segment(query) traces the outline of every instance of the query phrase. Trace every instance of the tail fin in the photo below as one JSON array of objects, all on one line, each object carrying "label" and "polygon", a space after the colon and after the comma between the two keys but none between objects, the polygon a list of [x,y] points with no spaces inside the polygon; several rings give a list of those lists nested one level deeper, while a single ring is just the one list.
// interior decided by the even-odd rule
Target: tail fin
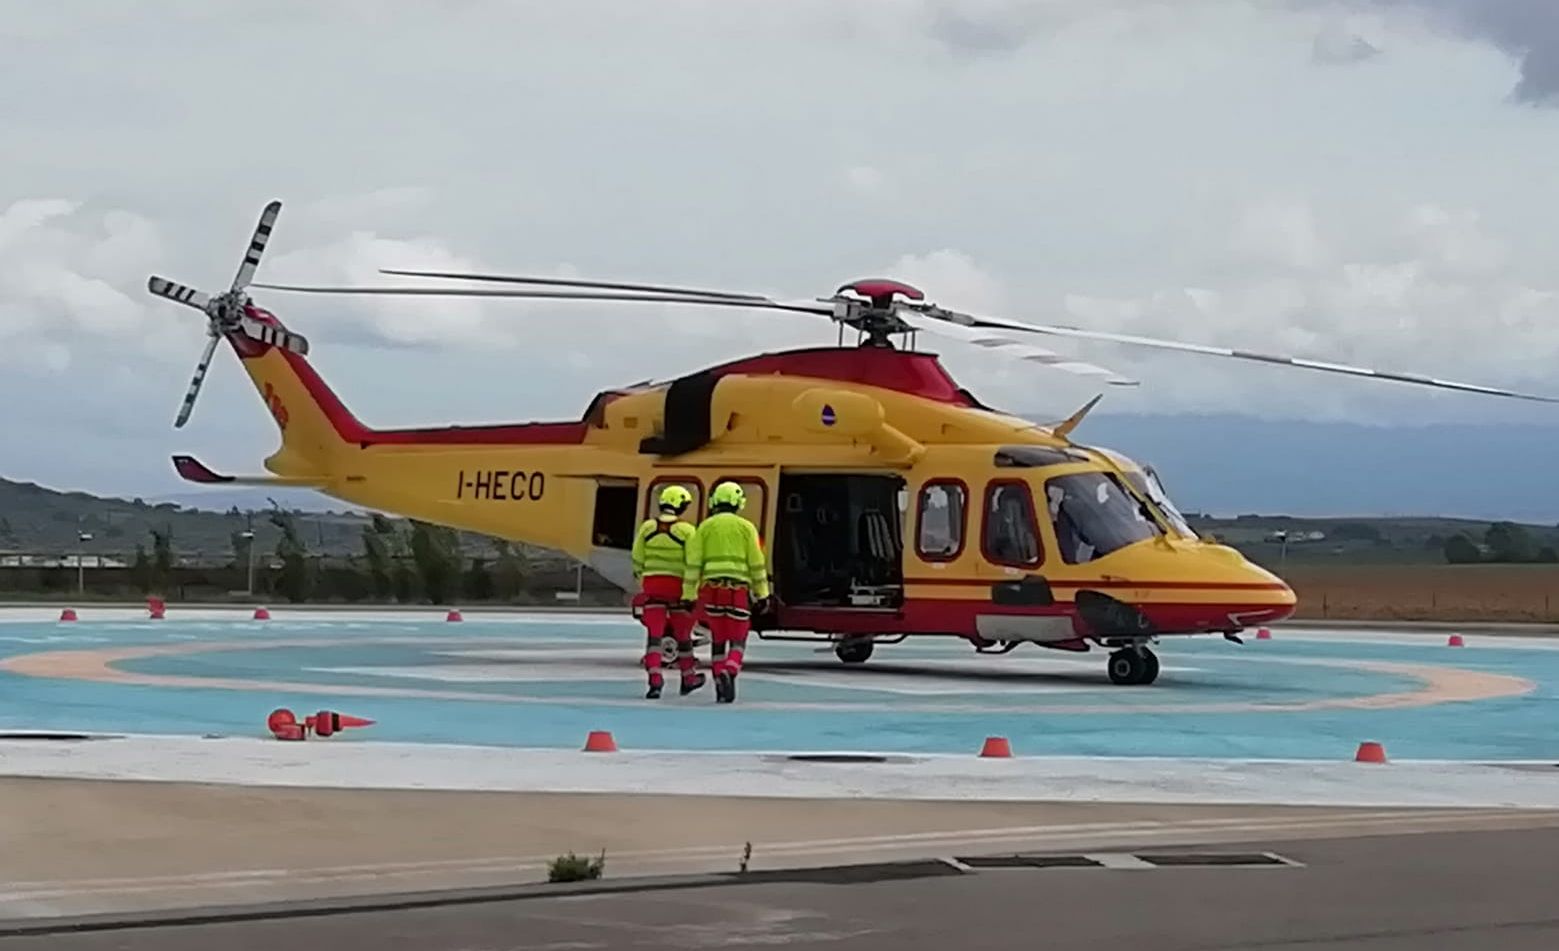
[{"label": "tail fin", "polygon": [[[305,356],[236,331],[228,337],[281,434],[281,448],[263,462],[267,470],[284,477],[314,478],[327,475],[337,468],[345,452],[355,450],[370,430],[357,420],[312,367]],[[250,304],[246,315],[257,323],[285,331],[274,315]]]}]

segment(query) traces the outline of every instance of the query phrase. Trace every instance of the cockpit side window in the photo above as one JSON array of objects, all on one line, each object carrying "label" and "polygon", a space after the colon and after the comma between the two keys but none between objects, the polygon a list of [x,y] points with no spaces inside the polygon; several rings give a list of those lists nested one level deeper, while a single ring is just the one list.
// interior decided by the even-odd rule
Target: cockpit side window
[{"label": "cockpit side window", "polygon": [[1130,545],[1162,534],[1159,526],[1150,518],[1136,498],[1112,475],[1099,472],[1086,472],[1052,478],[1046,482],[1046,500],[1063,560],[1070,564],[1086,563]]},{"label": "cockpit side window", "polygon": [[985,558],[994,564],[1016,567],[1035,567],[1042,561],[1032,496],[1027,482],[1012,480],[996,480],[987,485],[982,536],[982,547]]}]

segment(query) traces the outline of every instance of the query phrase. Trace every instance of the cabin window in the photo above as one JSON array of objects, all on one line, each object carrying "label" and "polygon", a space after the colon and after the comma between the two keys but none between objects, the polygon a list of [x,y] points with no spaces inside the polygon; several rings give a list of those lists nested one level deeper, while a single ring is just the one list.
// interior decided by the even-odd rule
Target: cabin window
[{"label": "cabin window", "polygon": [[652,481],[644,499],[643,519],[655,518],[659,513],[659,494],[666,488],[674,485],[682,487],[692,495],[692,501],[682,516],[683,521],[697,522],[703,509],[703,488],[700,480],[694,477],[673,477],[661,476]]},{"label": "cabin window", "polygon": [[1081,564],[1102,557],[1127,546],[1162,534],[1159,526],[1144,509],[1143,504],[1112,475],[1100,472],[1086,472],[1052,478],[1045,485],[1050,518],[1054,525],[1059,548],[1064,561],[1070,564]]},{"label": "cabin window", "polygon": [[966,522],[967,490],[963,483],[954,481],[928,482],[921,490],[918,503],[916,528],[917,552],[924,561],[948,561],[956,559],[963,549]]},{"label": "cabin window", "polygon": [[1041,553],[1031,492],[1026,482],[1011,480],[994,481],[987,486],[983,533],[983,553],[990,563],[1015,567],[1031,567],[1040,564]]},{"label": "cabin window", "polygon": [[766,536],[764,532],[767,495],[766,483],[760,478],[749,476],[732,476],[719,478],[712,483],[712,487],[724,482],[734,482],[740,486],[743,491],[746,503],[744,508],[738,513],[757,528],[760,541]]}]

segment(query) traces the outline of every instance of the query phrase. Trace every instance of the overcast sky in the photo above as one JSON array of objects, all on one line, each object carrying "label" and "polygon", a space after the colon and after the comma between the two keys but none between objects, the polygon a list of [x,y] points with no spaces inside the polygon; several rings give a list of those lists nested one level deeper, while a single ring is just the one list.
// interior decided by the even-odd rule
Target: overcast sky
[{"label": "overcast sky", "polygon": [[[1,475],[97,491],[151,495],[176,489],[167,454],[190,450],[227,471],[256,471],[276,436],[230,352],[217,362],[189,427],[171,424],[203,340],[199,314],[145,293],[151,272],[213,291],[229,284],[261,206],[274,197],[285,203],[260,279],[383,284],[376,267],[439,265],[688,283],[811,298],[863,275],[909,279],[942,304],[1009,316],[1299,354],[1559,394],[1559,172],[1559,15],[1549,0],[944,0],[659,0],[655,4],[462,1],[439,4],[163,1],[153,14],[115,2],[66,4],[7,4],[0,31],[0,325]],[[808,317],[662,308],[317,298],[259,291],[256,297],[314,343],[316,364],[360,417],[380,425],[577,417],[597,389],[687,371],[753,350],[832,342],[832,326]],[[1064,347],[1143,381],[1135,392],[1111,388],[1099,412],[1239,411],[1263,417],[1407,421],[1559,422],[1559,409],[1107,345]],[[1089,382],[972,353],[957,343],[937,345],[950,369],[989,403],[1063,416],[1097,392]]]}]

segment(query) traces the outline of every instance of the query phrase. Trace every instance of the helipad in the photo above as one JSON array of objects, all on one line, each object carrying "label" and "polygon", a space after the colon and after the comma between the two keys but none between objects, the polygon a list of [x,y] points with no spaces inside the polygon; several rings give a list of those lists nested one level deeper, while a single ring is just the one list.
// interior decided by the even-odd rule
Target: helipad
[{"label": "helipad", "polygon": [[989,734],[1007,736],[1018,755],[1346,760],[1361,739],[1383,742],[1395,758],[1477,761],[1559,759],[1559,741],[1546,726],[1559,674],[1559,651],[1542,641],[1467,635],[1465,647],[1447,647],[1444,634],[1395,635],[1281,628],[1271,640],[1235,645],[1218,638],[1171,639],[1160,645],[1163,673],[1152,687],[1116,687],[1105,678],[1102,654],[1072,655],[1025,647],[1005,656],[978,656],[963,642],[930,640],[881,647],[865,665],[847,666],[808,645],[754,640],[737,705],[716,706],[710,690],[646,702],[636,654],[642,635],[626,616],[547,613],[468,614],[462,623],[446,623],[441,612],[357,614],[277,610],[268,622],[226,612],[174,609],[166,620],[146,620],[143,612],[84,608],[75,624],[53,621],[53,611],[11,611],[0,631],[0,729],[264,737],[266,713],[284,705],[302,714],[327,708],[374,718],[376,726],[333,742],[376,741],[576,749],[590,730],[611,730],[624,749],[783,752],[866,750],[890,753],[968,754]]}]

